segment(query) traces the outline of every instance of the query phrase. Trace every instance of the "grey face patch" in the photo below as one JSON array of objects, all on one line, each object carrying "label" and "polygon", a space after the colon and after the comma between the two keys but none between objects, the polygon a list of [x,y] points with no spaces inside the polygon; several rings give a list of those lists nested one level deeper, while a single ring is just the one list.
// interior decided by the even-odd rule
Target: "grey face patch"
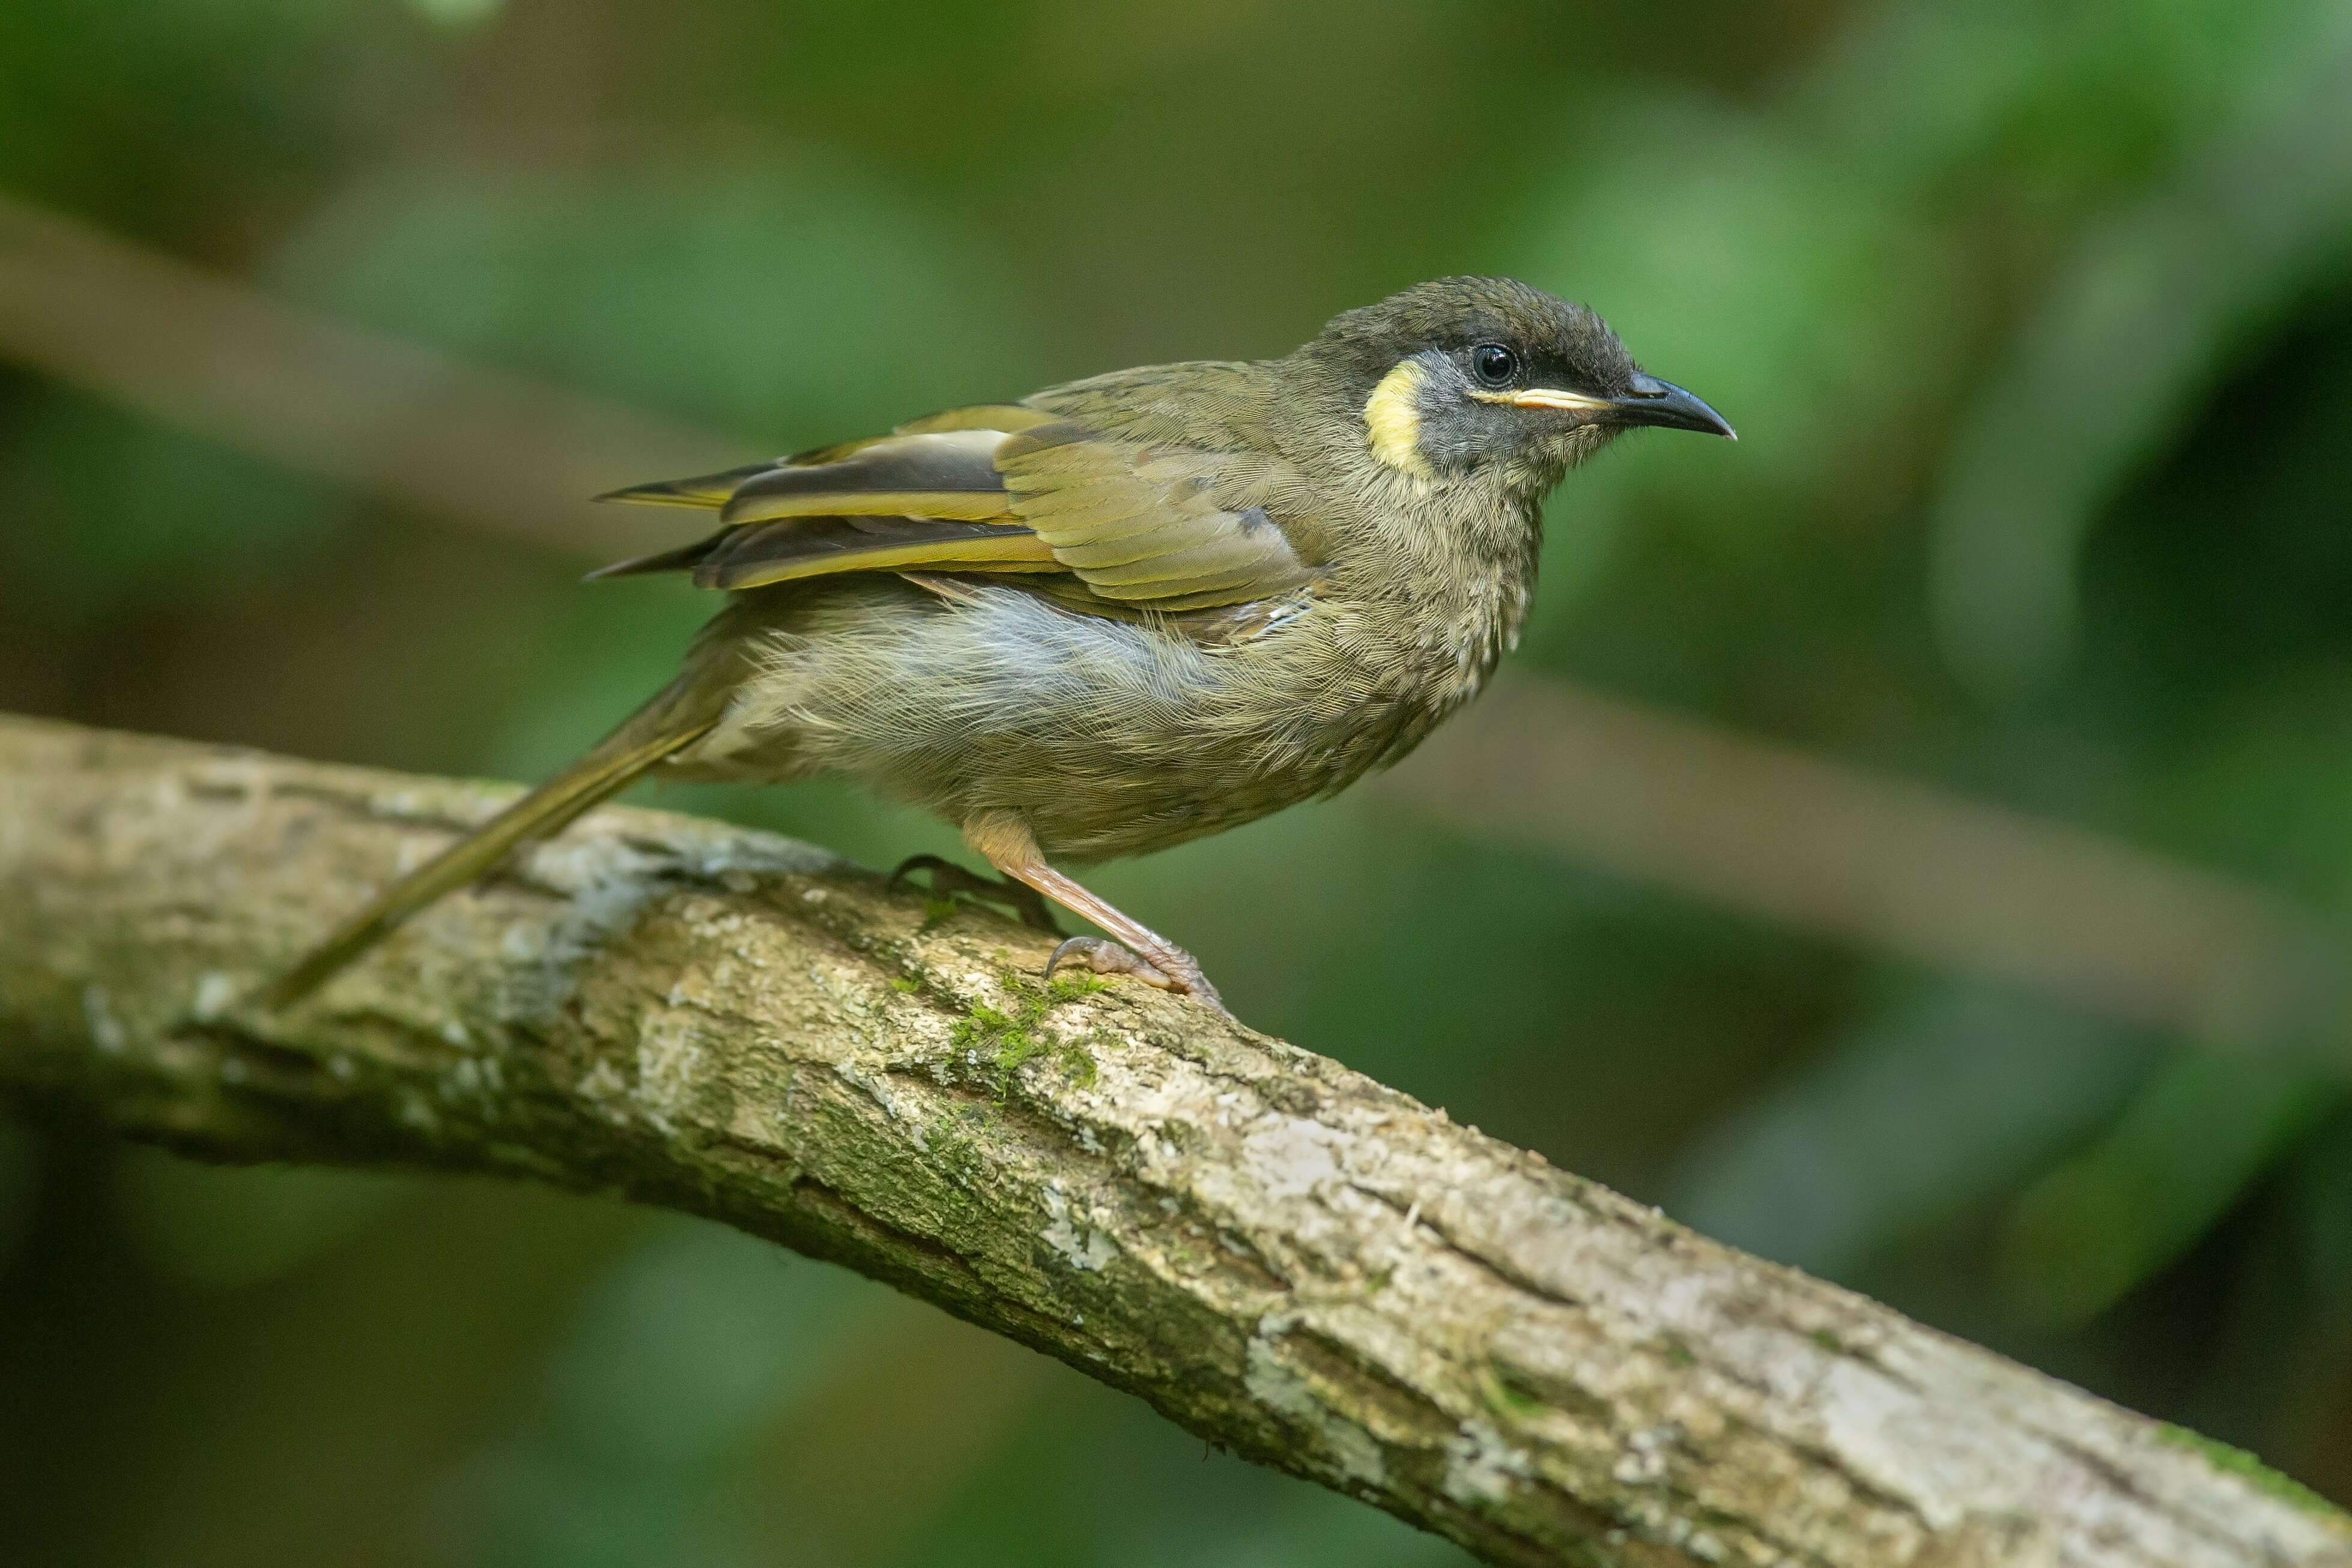
[{"label": "grey face patch", "polygon": [[1565,469],[1607,443],[1612,431],[1581,423],[1574,413],[1517,406],[1486,396],[1463,361],[1465,354],[1430,350],[1408,361],[1421,368],[1413,405],[1415,450],[1432,477],[1457,478],[1488,467],[1504,476],[1510,488],[1536,497],[1555,485]]}]

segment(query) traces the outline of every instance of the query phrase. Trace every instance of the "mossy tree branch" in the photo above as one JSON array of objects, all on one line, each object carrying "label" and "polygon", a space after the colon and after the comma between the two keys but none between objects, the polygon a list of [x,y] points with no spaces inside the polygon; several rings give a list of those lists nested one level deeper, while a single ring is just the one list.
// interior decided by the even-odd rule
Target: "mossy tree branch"
[{"label": "mossy tree branch", "polygon": [[212,1158],[413,1166],[523,1176],[701,1214],[872,1275],[1133,1392],[1203,1437],[1372,1502],[1498,1563],[2352,1564],[2352,1522],[2277,1477],[1823,1283],[1727,1249],[1326,1060],[1131,985],[1039,987],[1040,938],[981,910],[938,911],[818,851],[758,833],[642,810],[601,810],[476,894],[449,901],[299,1010],[259,1016],[242,998],[367,891],[508,798],[502,789],[387,775],[23,720],[0,720],[0,1092],[23,1104],[96,1113],[124,1133]]}]

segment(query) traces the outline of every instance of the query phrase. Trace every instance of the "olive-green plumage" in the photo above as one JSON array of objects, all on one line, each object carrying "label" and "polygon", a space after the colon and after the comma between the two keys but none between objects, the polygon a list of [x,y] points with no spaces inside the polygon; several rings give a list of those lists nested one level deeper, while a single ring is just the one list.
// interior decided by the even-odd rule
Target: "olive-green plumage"
[{"label": "olive-green plumage", "polygon": [[413,913],[645,773],[777,782],[824,774],[848,777],[948,817],[999,870],[1097,921],[1127,944],[1066,943],[1092,964],[1217,999],[1188,955],[1094,898],[1045,860],[1085,862],[1167,847],[1338,789],[1407,750],[1475,694],[1518,632],[1533,586],[1543,497],[1568,469],[1633,423],[1732,434],[1703,402],[1642,373],[1599,317],[1511,280],[1452,277],[1340,316],[1294,354],[1276,361],[1181,363],[1116,372],[728,474],[646,486],[613,498],[712,509],[722,528],[699,544],[596,574],[680,570],[735,596],[691,647],[680,677],[582,760],[382,897],[272,989],[281,1004],[311,989]]}]

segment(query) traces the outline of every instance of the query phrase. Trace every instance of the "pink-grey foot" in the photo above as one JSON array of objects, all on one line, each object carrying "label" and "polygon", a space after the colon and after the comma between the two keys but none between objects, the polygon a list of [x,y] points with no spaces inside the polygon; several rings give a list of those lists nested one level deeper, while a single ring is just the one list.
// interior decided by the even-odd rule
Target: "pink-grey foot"
[{"label": "pink-grey foot", "polygon": [[1155,988],[1192,995],[1222,1011],[1227,1011],[1217,990],[1190,955],[1170,946],[1148,959],[1124,945],[1101,937],[1083,936],[1066,938],[1049,958],[1044,973],[1048,979],[1064,965],[1082,965],[1098,974],[1129,976]]},{"label": "pink-grey foot", "polygon": [[1191,955],[1112,905],[1045,862],[1027,824],[1009,810],[977,812],[963,824],[965,841],[1004,876],[1024,884],[1113,934],[1114,940],[1081,936],[1066,940],[1048,961],[1047,977],[1065,961],[1083,960],[1097,973],[1124,974],[1162,988],[1193,996],[1230,1017],[1218,993]]}]

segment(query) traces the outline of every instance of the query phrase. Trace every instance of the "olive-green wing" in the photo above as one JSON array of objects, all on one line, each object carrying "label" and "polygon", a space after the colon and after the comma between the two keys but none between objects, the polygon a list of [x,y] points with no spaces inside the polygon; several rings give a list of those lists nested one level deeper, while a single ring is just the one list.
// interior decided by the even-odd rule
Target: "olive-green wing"
[{"label": "olive-green wing", "polygon": [[1249,602],[1293,592],[1312,580],[1318,553],[1304,524],[1304,482],[1276,459],[1105,436],[1086,423],[1018,406],[984,405],[916,420],[886,436],[823,448],[769,465],[639,487],[607,498],[716,509],[723,529],[695,545],[605,568],[595,576],[689,570],[698,586],[731,590],[856,570],[1063,574],[1055,601],[1128,617]]},{"label": "olive-green wing", "polygon": [[1100,598],[1160,612],[1174,612],[1276,598],[1311,583],[1321,554],[1309,520],[1314,510],[1305,480],[1278,459],[1106,437],[1078,421],[1061,420],[1007,436],[993,459],[1011,496],[1011,511],[1049,547],[1055,559]]}]

